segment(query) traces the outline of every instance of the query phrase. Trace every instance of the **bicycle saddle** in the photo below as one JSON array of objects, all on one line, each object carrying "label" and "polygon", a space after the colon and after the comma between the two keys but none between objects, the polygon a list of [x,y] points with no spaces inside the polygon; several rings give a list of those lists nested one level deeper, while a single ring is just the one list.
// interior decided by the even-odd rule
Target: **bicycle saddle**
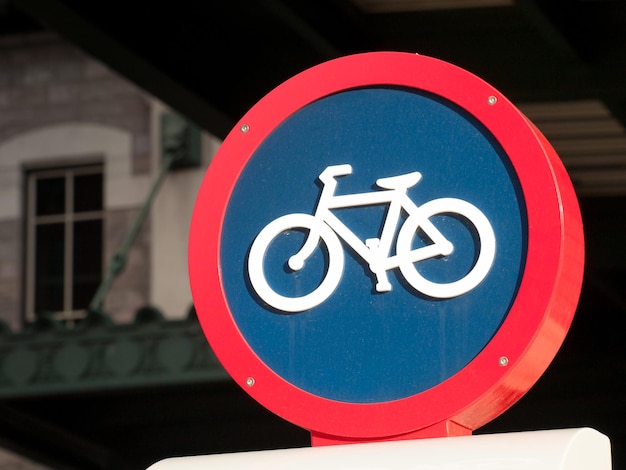
[{"label": "bicycle saddle", "polygon": [[376,184],[380,187],[386,189],[390,189],[409,188],[413,186],[419,182],[422,176],[420,172],[412,172],[407,174],[390,177],[380,178],[376,180]]}]

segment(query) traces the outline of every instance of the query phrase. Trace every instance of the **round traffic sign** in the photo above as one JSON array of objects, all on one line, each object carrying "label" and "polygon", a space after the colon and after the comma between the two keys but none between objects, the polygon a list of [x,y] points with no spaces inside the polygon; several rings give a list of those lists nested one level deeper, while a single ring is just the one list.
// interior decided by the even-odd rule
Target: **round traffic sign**
[{"label": "round traffic sign", "polygon": [[209,343],[233,379],[266,408],[316,434],[375,440],[408,433],[449,421],[471,430],[483,425],[513,404],[540,376],[554,356],[569,327],[579,295],[583,266],[583,236],[577,201],[565,169],[546,139],[501,93],[471,73],[437,59],[405,53],[383,52],[348,56],[313,67],[288,80],[259,101],[227,136],[205,176],[194,210],[189,243],[190,280],[196,309]]}]

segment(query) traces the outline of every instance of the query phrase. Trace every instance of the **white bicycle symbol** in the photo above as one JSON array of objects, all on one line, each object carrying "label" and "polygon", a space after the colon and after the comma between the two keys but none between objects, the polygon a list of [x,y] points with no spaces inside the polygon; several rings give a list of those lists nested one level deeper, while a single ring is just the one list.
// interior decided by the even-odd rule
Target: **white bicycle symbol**
[{"label": "white bicycle symbol", "polygon": [[[275,219],[262,229],[253,242],[249,253],[248,272],[251,285],[262,300],[276,309],[287,312],[301,312],[318,306],[332,294],[340,282],[344,267],[344,255],[340,238],[348,245],[365,261],[376,278],[376,291],[381,292],[391,291],[392,287],[387,277],[387,271],[398,268],[408,283],[417,291],[432,298],[452,298],[471,291],[486,277],[494,260],[496,244],[494,232],[486,216],[473,205],[463,200],[454,198],[441,198],[432,200],[418,206],[407,196],[407,190],[418,183],[423,176],[418,172],[378,179],[375,184],[384,190],[357,194],[335,195],[336,177],[352,174],[351,164],[327,166],[318,178],[324,185],[314,215],[299,213],[288,214]],[[264,272],[264,262],[267,249],[277,236],[292,229],[304,229],[309,233],[299,251],[288,259],[288,267],[295,272],[301,269],[322,240],[326,246],[328,253],[328,267],[323,279],[313,291],[303,296],[289,297],[279,294],[269,285]],[[438,214],[460,215],[473,225],[479,240],[475,262],[465,276],[453,282],[439,283],[427,280],[416,270],[415,263],[428,259],[447,256],[453,252],[454,247],[429,219]],[[340,220],[330,211],[334,209],[375,205],[388,204],[387,211],[379,238],[372,238],[362,241]],[[412,242],[419,229],[431,243],[412,249]],[[403,209],[408,216],[398,231],[395,254],[391,254],[392,244]]]}]

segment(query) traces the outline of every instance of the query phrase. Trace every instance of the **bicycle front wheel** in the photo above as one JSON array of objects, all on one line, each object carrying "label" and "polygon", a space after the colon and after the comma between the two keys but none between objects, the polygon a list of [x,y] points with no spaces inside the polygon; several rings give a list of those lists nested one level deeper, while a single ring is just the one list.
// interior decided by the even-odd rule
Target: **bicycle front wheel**
[{"label": "bicycle front wheel", "polygon": [[[248,259],[248,272],[251,285],[259,297],[270,306],[278,310],[291,313],[300,312],[316,307],[326,300],[335,290],[343,274],[344,258],[342,246],[338,237],[326,223],[309,214],[289,214],[276,219],[263,228],[254,241],[251,247]],[[271,244],[283,234],[287,234],[292,231],[306,232],[306,239],[299,251],[291,256],[287,255],[284,259],[291,268],[291,272],[300,271],[315,249],[319,248],[322,242],[326,247],[328,260],[321,281],[310,293],[300,296],[288,296],[278,293],[269,283],[266,277],[265,269],[266,255]]]},{"label": "bicycle front wheel", "polygon": [[[401,261],[399,267],[404,277],[411,286],[423,294],[435,298],[451,298],[467,293],[479,285],[487,275],[492,266],[495,255],[496,244],[495,235],[491,225],[487,218],[478,208],[464,200],[452,198],[440,198],[428,202],[419,207],[419,215],[412,215],[404,223],[399,234],[397,244],[397,253]],[[438,215],[448,215],[463,221],[464,226],[470,231],[475,239],[474,248],[474,260],[467,272],[458,279],[451,282],[434,282],[427,279],[419,272],[417,267],[420,261],[426,259],[417,255],[423,248],[412,249],[412,245],[417,233],[422,229],[428,237],[428,231],[419,225],[421,220],[427,221],[429,230],[436,231],[439,239],[443,236],[429,219]],[[451,252],[444,255],[453,256],[458,247],[453,247]],[[439,253],[443,261],[444,253]]]}]

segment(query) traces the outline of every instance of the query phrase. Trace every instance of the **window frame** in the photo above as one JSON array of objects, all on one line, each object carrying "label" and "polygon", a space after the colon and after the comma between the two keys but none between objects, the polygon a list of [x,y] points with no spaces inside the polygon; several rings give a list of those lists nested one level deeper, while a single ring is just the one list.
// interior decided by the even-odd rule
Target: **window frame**
[{"label": "window frame", "polygon": [[[41,313],[35,310],[37,281],[36,264],[37,260],[36,245],[36,230],[38,226],[55,223],[64,223],[63,293],[63,310],[51,312],[54,318],[72,325],[87,315],[87,308],[76,309],[72,307],[75,282],[74,275],[74,222],[100,220],[102,229],[100,252],[100,282],[104,276],[105,246],[105,181],[104,183],[105,171],[102,161],[88,161],[83,163],[70,163],[53,166],[24,168],[25,189],[24,194],[24,222],[25,234],[24,257],[25,261],[24,318],[26,323],[34,323]],[[50,215],[36,215],[37,193],[37,180],[63,176],[65,190],[64,213]],[[78,212],[74,212],[74,176],[89,174],[102,174],[102,203],[100,209]]]}]

